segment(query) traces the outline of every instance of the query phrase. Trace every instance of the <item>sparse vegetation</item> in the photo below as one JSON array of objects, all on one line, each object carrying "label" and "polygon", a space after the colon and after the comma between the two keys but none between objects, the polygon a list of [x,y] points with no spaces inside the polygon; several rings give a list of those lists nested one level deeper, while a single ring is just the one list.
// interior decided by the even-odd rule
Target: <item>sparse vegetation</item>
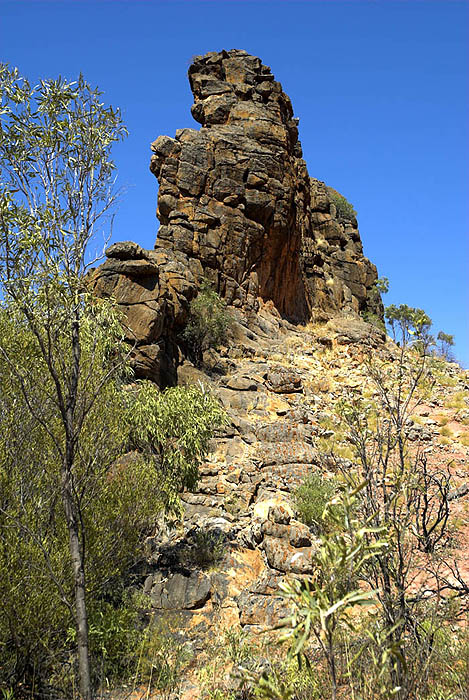
[{"label": "sparse vegetation", "polygon": [[332,388],[332,383],[330,378],[326,376],[322,376],[315,379],[310,383],[311,391],[314,393],[322,393],[324,394],[330,392]]},{"label": "sparse vegetation", "polygon": [[361,315],[364,321],[384,332],[386,328],[384,322],[381,317],[374,313],[369,311],[364,311]]},{"label": "sparse vegetation", "polygon": [[[428,346],[426,315],[417,314],[411,327],[400,328],[404,336],[398,361],[386,370],[370,357],[367,371],[378,392],[367,399],[352,396],[338,406],[348,430],[350,443],[354,449],[353,467],[341,470],[345,484],[330,501],[324,512],[335,518],[336,527],[322,538],[322,546],[314,562],[314,576],[287,583],[282,589],[294,605],[293,616],[283,621],[289,658],[300,656],[310,667],[318,646],[323,655],[323,668],[329,679],[321,697],[335,699],[342,692],[371,700],[393,697],[404,700],[451,697],[461,691],[467,678],[467,633],[461,629],[461,642],[456,653],[460,670],[449,680],[442,680],[446,651],[443,641],[449,623],[456,623],[465,608],[458,603],[469,593],[469,587],[447,556],[445,546],[450,536],[449,512],[450,472],[429,467],[424,452],[408,444],[405,427],[427,389],[428,359],[425,351]],[[279,667],[276,673],[265,673],[259,684],[260,697],[282,699],[294,697],[293,688]],[[339,590],[341,566],[346,566],[349,551],[351,568],[361,585],[352,591],[353,585]],[[369,611],[360,611],[367,592],[374,601]],[[365,534],[362,545],[354,547],[355,537]],[[415,571],[421,571],[422,583],[416,582]],[[415,555],[419,548],[428,558]],[[410,345],[411,329],[416,333]]]},{"label": "sparse vegetation", "polygon": [[190,304],[190,316],[183,333],[183,337],[188,346],[194,361],[199,367],[202,363],[204,352],[209,349],[216,349],[226,341],[231,319],[226,304],[206,280],[202,284],[197,296]]},{"label": "sparse vegetation", "polygon": [[380,294],[384,294],[388,293],[389,289],[389,279],[386,277],[382,277],[377,279],[375,283],[375,287]]},{"label": "sparse vegetation", "polygon": [[319,472],[313,472],[306,478],[304,482],[294,493],[293,497],[299,520],[310,527],[317,534],[327,531],[330,522],[324,512],[324,511],[334,492],[335,486],[333,482],[329,479],[324,478]]},{"label": "sparse vegetation", "polygon": [[437,348],[438,354],[446,360],[449,361],[453,361],[452,348],[454,345],[454,336],[449,334],[444,333],[443,331],[439,331],[437,338],[438,343]]},{"label": "sparse vegetation", "polygon": [[221,562],[227,550],[226,537],[219,531],[197,529],[191,536],[189,544],[181,553],[180,561],[187,566],[192,566],[203,569],[208,569],[217,567]]},{"label": "sparse vegetation", "polygon": [[[132,659],[134,666],[132,675],[134,687],[137,682],[144,682],[148,693],[152,691],[159,691],[159,696],[164,700],[172,698],[180,689],[184,676],[184,672],[191,661],[192,655],[184,641],[181,630],[182,624],[178,616],[167,613],[152,613],[149,621],[140,636],[140,640],[134,652]],[[137,663],[135,667],[135,659],[137,659]]]},{"label": "sparse vegetation", "polygon": [[[386,294],[389,289],[389,280],[385,277],[378,278],[368,293],[371,304],[377,307],[381,302],[381,294]],[[379,315],[369,310],[361,311],[361,315],[364,321],[384,332],[386,331],[386,327],[383,318]]]},{"label": "sparse vegetation", "polygon": [[[469,407],[469,393],[464,391],[458,391],[451,395],[445,400],[444,404],[446,408],[457,409],[461,409]],[[453,387],[457,385],[457,383],[454,379]]]},{"label": "sparse vegetation", "polygon": [[408,346],[412,341],[417,342],[419,346],[423,345],[426,354],[429,348],[434,342],[433,338],[429,335],[429,330],[432,324],[430,317],[421,309],[402,304],[397,307],[393,304],[385,308],[385,318],[390,327],[392,333],[393,339],[404,347]]},{"label": "sparse vegetation", "polygon": [[328,187],[327,190],[328,195],[336,210],[336,214],[337,218],[342,218],[347,220],[354,221],[356,218],[357,213],[354,208],[352,204],[342,195],[332,188]]}]

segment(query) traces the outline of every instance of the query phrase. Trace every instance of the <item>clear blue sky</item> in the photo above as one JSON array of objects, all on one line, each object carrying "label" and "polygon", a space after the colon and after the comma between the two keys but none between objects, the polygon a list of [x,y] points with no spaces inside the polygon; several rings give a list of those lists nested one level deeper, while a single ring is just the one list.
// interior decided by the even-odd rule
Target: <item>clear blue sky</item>
[{"label": "clear blue sky", "polygon": [[467,368],[469,362],[468,320],[469,316],[469,2],[453,0],[302,1],[206,0],[167,1],[153,0],[0,0],[0,44],[2,60],[19,67],[30,79],[55,76],[76,77],[80,71],[105,91],[105,100],[122,109],[131,136],[116,151],[120,184],[128,187],[115,222],[114,240],[132,239],[147,247],[153,247],[157,228],[155,217],[157,182],[149,172],[150,142],[162,134],[173,135],[178,127],[198,127],[189,113],[192,98],[186,75],[191,56],[212,50],[242,48],[262,58],[282,83],[300,119],[300,136],[310,175],[322,179],[345,195],[357,210],[366,255],[378,265],[379,274],[390,278],[390,291],[384,302],[423,307],[433,319],[436,332],[441,329],[456,335],[456,354]]}]

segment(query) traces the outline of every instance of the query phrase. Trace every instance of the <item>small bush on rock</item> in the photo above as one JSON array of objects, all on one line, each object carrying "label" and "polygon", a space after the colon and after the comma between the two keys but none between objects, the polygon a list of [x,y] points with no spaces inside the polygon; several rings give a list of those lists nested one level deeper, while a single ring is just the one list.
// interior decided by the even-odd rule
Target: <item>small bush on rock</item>
[{"label": "small bush on rock", "polygon": [[[389,290],[389,280],[385,277],[377,278],[372,287],[368,290],[368,295],[369,302],[374,309],[379,308],[382,303],[381,295],[386,294]],[[386,333],[386,327],[383,318],[380,313],[376,313],[368,309],[361,312],[361,315],[364,321],[374,326],[380,330]]]},{"label": "small bush on rock", "polygon": [[186,550],[181,554],[181,563],[190,566],[194,566],[203,569],[214,567],[220,564],[226,551],[226,543],[224,535],[218,531],[198,529],[193,536],[192,546]]},{"label": "small bush on rock", "polygon": [[313,473],[308,476],[304,482],[296,491],[294,495],[294,500],[299,519],[305,524],[310,527],[318,534],[328,530],[328,523],[323,517],[323,513],[326,505],[332,497],[335,487],[333,483],[326,480],[320,473]]},{"label": "small bush on rock", "polygon": [[334,205],[336,209],[336,214],[337,218],[341,218],[349,220],[355,220],[357,213],[352,204],[343,196],[331,188],[327,188],[329,198]]},{"label": "small bush on rock", "polygon": [[182,336],[187,343],[196,365],[202,365],[203,353],[210,348],[216,349],[227,339],[227,332],[231,322],[231,317],[227,309],[226,304],[212,288],[208,282],[204,281],[197,296],[190,304],[190,317]]},{"label": "small bush on rock", "polygon": [[365,311],[361,314],[364,321],[369,324],[373,326],[381,331],[385,332],[386,329],[384,321],[376,314],[369,311]]}]

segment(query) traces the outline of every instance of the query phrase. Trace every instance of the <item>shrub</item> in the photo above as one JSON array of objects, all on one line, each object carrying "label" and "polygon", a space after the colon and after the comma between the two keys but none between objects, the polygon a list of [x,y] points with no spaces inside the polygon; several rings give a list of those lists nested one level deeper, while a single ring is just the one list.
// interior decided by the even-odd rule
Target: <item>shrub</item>
[{"label": "shrub", "polygon": [[181,632],[181,620],[176,616],[153,613],[148,626],[142,638],[138,651],[138,659],[135,674],[135,681],[146,682],[148,692],[155,690],[160,691],[159,697],[163,700],[167,698],[179,697],[179,693],[184,673],[191,659],[191,654],[187,645],[183,643]]},{"label": "shrub", "polygon": [[[368,299],[370,304],[374,307],[380,306],[382,302],[381,295],[389,292],[389,281],[387,277],[377,278],[377,279],[368,291]],[[385,326],[382,317],[366,309],[362,314],[363,319],[372,325],[376,325],[381,329],[385,331]]]},{"label": "shrub", "polygon": [[328,696],[323,693],[327,691],[327,672],[324,668],[324,664],[318,663],[316,658],[314,659],[315,665],[308,663],[300,663],[296,657],[272,661],[271,666],[268,673],[264,672],[258,683],[254,697],[266,700],[286,700],[292,698],[296,700],[324,700]]},{"label": "shrub", "polygon": [[226,304],[212,288],[208,282],[204,281],[197,296],[191,303],[189,320],[183,332],[183,338],[187,343],[196,365],[202,364],[203,353],[210,348],[217,349],[226,339],[228,330],[231,320]]},{"label": "shrub", "polygon": [[437,350],[438,355],[448,361],[454,361],[454,357],[451,349],[454,345],[454,336],[443,332],[444,331],[439,331],[437,338],[438,343]]},{"label": "shrub", "polygon": [[425,351],[435,342],[429,333],[432,324],[432,320],[422,309],[416,308],[403,304],[397,307],[393,303],[385,309],[385,318],[390,327],[394,341],[405,347],[411,343],[419,349]]},{"label": "shrub", "polygon": [[337,218],[341,218],[351,220],[355,220],[357,213],[352,204],[343,196],[331,188],[327,188],[328,195],[331,202],[335,205]]},{"label": "shrub", "polygon": [[380,316],[372,312],[368,311],[364,311],[361,315],[364,321],[369,324],[375,327],[381,331],[385,332],[386,329],[385,324]]},{"label": "shrub", "polygon": [[[128,590],[112,592],[109,599],[94,601],[90,609],[90,625],[89,629],[90,649],[93,665],[95,687],[106,683],[126,680],[132,675],[135,665],[135,659],[142,634],[141,614],[142,610],[142,595]],[[68,641],[75,643],[77,637],[73,627],[68,630]]]},{"label": "shrub", "polygon": [[[80,449],[75,463],[82,528],[86,536],[86,572],[92,681],[125,673],[127,653],[135,618],[115,598],[109,599],[109,589],[123,583],[143,553],[143,542],[160,512],[180,513],[179,493],[185,486],[192,487],[197,481],[199,463],[205,458],[214,429],[223,423],[223,412],[216,401],[200,387],[174,387],[162,392],[149,382],[134,383],[122,390],[117,379],[100,392],[81,434]],[[57,457],[48,434],[58,424],[48,378],[35,354],[25,351],[22,359],[34,391],[30,402],[35,412],[41,410],[47,421],[47,429],[26,408],[14,374],[7,371],[0,352],[0,495],[0,689],[5,682],[16,691],[49,686],[60,689],[64,699],[73,686],[77,643],[72,607],[73,587],[70,573],[65,514],[60,501],[60,482],[57,472]],[[95,332],[92,364],[90,344],[82,340],[82,372],[98,383],[108,366],[98,364],[114,335]],[[0,346],[28,348],[29,336],[19,324],[9,323],[5,313],[0,313]],[[132,456],[120,457],[128,448],[133,448]],[[96,344],[102,337],[103,347]]]},{"label": "shrub", "polygon": [[335,488],[333,483],[324,479],[322,475],[316,472],[309,475],[301,486],[294,492],[294,501],[298,514],[299,519],[305,524],[312,528],[317,534],[328,529],[328,524],[323,517],[323,513],[326,505],[332,497]]},{"label": "shrub", "polygon": [[389,289],[389,279],[386,277],[382,277],[377,279],[375,283],[375,287],[379,293],[384,294],[388,293]]},{"label": "shrub", "polygon": [[216,531],[210,531],[198,529],[193,536],[191,546],[184,550],[180,555],[181,563],[187,566],[194,566],[204,569],[217,566],[221,561],[226,551],[226,542],[223,533]]}]

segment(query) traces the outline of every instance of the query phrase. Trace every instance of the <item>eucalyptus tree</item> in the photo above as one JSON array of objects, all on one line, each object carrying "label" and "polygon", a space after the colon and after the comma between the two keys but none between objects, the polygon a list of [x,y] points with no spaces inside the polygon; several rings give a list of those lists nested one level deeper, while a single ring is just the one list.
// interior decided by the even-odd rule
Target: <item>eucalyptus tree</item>
[{"label": "eucalyptus tree", "polygon": [[101,387],[88,391],[93,370],[82,376],[83,321],[86,311],[86,296],[83,286],[88,246],[97,228],[104,226],[116,200],[111,149],[126,133],[119,111],[103,105],[100,91],[91,88],[81,75],[75,84],[62,79],[44,80],[34,87],[15,70],[3,65],[1,69],[0,204],[0,269],[3,301],[30,331],[32,341],[51,380],[54,392],[53,401],[60,415],[60,431],[55,431],[31,400],[31,390],[18,358],[3,351],[29,409],[51,439],[60,461],[60,487],[68,531],[70,552],[73,567],[79,664],[82,697],[88,699],[91,695],[88,643],[88,628],[85,595],[84,540],[80,535],[80,511],[77,503],[74,470],[81,433]]},{"label": "eucalyptus tree", "polygon": [[[94,694],[90,663],[87,597],[94,594],[130,556],[129,537],[160,508],[178,508],[178,489],[193,484],[214,428],[223,420],[221,411],[209,395],[199,390],[184,391],[177,388],[164,393],[144,383],[129,388],[128,349],[124,342],[119,315],[112,302],[92,298],[86,287],[85,274],[92,261],[89,246],[98,234],[105,238],[110,234],[117,195],[111,148],[127,134],[119,111],[101,102],[101,94],[81,77],[74,84],[62,79],[42,80],[34,86],[7,65],[0,66],[0,362],[3,379],[0,391],[2,438],[0,448],[0,514],[2,533],[0,564],[10,572],[22,562],[13,556],[28,541],[32,568],[46,572],[59,600],[74,616],[81,698],[90,700]],[[135,450],[131,464],[119,464],[118,456],[130,448]],[[11,591],[21,589],[22,581],[13,577]],[[36,611],[44,608],[39,595]],[[14,614],[10,620],[15,638]]]}]

